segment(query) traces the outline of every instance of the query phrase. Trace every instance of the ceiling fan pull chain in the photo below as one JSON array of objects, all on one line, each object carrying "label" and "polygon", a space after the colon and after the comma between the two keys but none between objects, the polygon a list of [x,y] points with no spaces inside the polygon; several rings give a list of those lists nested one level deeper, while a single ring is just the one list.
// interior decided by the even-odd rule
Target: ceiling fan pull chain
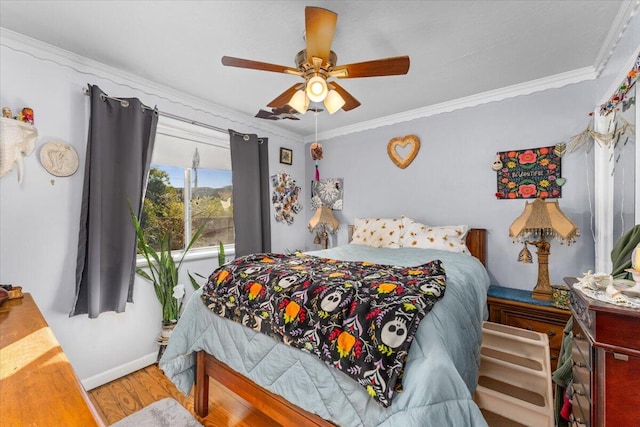
[{"label": "ceiling fan pull chain", "polygon": [[[315,123],[315,140],[316,144],[318,143],[318,139],[317,135],[318,131],[318,111],[314,111]],[[315,181],[319,181],[320,180],[319,169],[318,160],[316,160],[315,163]]]}]

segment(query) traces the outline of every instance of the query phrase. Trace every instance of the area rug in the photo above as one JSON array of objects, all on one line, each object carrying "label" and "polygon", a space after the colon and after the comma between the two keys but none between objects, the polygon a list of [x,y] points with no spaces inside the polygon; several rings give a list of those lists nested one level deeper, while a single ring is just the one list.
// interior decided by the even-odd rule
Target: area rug
[{"label": "area rug", "polygon": [[150,405],[128,416],[112,425],[114,427],[201,427],[202,424],[178,402],[171,398],[165,398]]}]

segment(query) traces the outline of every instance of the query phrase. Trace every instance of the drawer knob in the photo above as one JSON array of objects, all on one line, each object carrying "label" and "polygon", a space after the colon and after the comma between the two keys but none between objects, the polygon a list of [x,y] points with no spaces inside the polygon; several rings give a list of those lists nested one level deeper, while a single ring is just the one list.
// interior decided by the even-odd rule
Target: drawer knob
[{"label": "drawer knob", "polygon": [[556,334],[556,332],[554,331],[550,331],[546,334],[550,337],[554,337]]},{"label": "drawer knob", "polygon": [[628,355],[624,354],[622,354],[614,352],[614,358],[617,360],[624,361],[628,361],[629,357]]}]

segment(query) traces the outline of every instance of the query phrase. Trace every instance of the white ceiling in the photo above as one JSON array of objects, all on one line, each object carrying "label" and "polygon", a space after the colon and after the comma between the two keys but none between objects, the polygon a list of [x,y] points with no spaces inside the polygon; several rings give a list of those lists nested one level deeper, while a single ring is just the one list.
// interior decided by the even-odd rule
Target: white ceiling
[{"label": "white ceiling", "polygon": [[[252,117],[271,100],[300,79],[296,76],[222,66],[220,59],[225,55],[295,67],[294,55],[306,46],[303,38],[305,5],[320,6],[336,12],[339,17],[332,48],[338,55],[338,65],[400,55],[410,55],[411,65],[408,75],[343,80],[339,83],[363,104],[350,112],[339,111],[331,116],[325,112],[318,116],[319,130],[323,132],[347,127],[487,92],[561,76],[594,76],[606,60],[636,2],[608,0],[604,1],[90,1],[17,1],[1,0],[0,5],[0,26],[165,86]],[[313,113],[308,113],[299,121],[284,120],[269,122],[301,136],[313,135],[315,129]]]}]

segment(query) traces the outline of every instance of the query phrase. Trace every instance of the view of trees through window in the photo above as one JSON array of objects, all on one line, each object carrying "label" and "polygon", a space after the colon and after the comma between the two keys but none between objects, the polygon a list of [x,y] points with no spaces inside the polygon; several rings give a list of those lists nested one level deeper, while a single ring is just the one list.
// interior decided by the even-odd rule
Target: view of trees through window
[{"label": "view of trees through window", "polygon": [[[231,170],[195,169],[187,169],[171,166],[151,164],[141,221],[142,227],[149,244],[158,250],[160,238],[170,231],[172,240],[172,250],[183,250],[191,237],[185,238],[185,230],[190,230],[191,236],[204,224],[203,234],[193,247],[217,246],[219,241],[226,245],[234,243],[234,234],[231,175]],[[185,177],[191,190],[185,193]],[[186,200],[190,193],[192,199]]]}]

